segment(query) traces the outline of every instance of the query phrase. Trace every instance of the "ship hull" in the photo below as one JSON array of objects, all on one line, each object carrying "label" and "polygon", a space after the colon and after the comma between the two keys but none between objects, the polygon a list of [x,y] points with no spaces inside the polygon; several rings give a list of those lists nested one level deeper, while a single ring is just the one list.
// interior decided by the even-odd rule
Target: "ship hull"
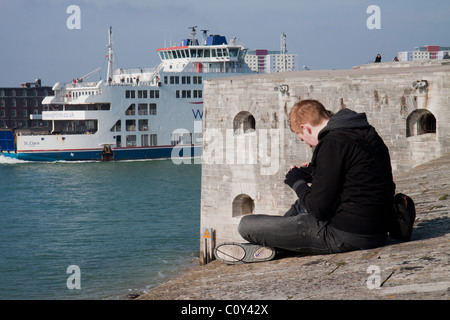
[{"label": "ship hull", "polygon": [[193,145],[191,146],[163,146],[144,148],[119,148],[111,150],[111,153],[105,154],[103,149],[85,150],[44,151],[20,152],[3,152],[2,155],[9,158],[28,161],[45,161],[49,162],[58,161],[103,161],[126,160],[155,159],[171,159],[176,162],[183,158],[191,158],[201,156],[201,145]]}]

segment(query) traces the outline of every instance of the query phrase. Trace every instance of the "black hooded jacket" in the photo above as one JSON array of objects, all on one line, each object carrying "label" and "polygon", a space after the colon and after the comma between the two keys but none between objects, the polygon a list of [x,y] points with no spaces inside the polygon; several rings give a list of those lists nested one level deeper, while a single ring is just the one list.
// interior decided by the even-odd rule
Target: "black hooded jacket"
[{"label": "black hooded jacket", "polygon": [[[310,187],[304,183],[298,193],[300,203],[311,213],[321,220],[327,220],[333,228],[351,233],[362,235],[378,235],[387,233],[387,218],[391,211],[395,187],[393,180],[389,153],[388,149],[373,127],[368,122],[365,113],[357,113],[348,109],[342,109],[331,117],[326,127],[321,130],[318,136],[319,144],[315,147],[310,165],[312,169],[312,183]],[[376,154],[385,169],[379,169],[368,144],[368,140],[373,146]]]}]

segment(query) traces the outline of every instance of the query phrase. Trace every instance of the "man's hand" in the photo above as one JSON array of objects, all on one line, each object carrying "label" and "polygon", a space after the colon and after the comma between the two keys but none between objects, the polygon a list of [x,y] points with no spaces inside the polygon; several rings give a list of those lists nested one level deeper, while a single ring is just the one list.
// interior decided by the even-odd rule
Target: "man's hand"
[{"label": "man's hand", "polygon": [[290,169],[286,175],[286,178],[284,182],[289,186],[295,191],[298,186],[304,183],[306,184],[311,178],[311,175],[302,170],[298,167],[294,167]]}]

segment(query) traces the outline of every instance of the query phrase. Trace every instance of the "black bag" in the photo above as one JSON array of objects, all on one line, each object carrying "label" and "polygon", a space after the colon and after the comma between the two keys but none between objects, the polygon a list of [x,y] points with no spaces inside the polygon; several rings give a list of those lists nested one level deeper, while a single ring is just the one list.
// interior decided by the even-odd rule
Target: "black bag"
[{"label": "black bag", "polygon": [[401,193],[397,193],[394,197],[393,209],[393,213],[391,219],[389,227],[389,236],[393,239],[404,241],[409,241],[411,238],[414,221],[416,216],[415,205],[413,201],[410,197],[406,195]]}]

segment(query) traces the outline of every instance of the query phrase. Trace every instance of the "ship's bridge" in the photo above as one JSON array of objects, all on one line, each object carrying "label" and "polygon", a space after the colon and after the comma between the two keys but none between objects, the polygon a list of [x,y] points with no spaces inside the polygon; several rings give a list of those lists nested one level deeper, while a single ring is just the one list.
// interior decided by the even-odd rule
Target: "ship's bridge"
[{"label": "ship's bridge", "polygon": [[161,60],[164,65],[164,71],[169,72],[177,72],[181,71],[188,72],[244,72],[247,68],[244,58],[248,50],[240,45],[235,44],[233,39],[228,45],[225,36],[215,35],[211,35],[199,46],[197,39],[186,39],[182,40],[181,46],[177,46],[162,48],[156,50],[159,54]]}]

